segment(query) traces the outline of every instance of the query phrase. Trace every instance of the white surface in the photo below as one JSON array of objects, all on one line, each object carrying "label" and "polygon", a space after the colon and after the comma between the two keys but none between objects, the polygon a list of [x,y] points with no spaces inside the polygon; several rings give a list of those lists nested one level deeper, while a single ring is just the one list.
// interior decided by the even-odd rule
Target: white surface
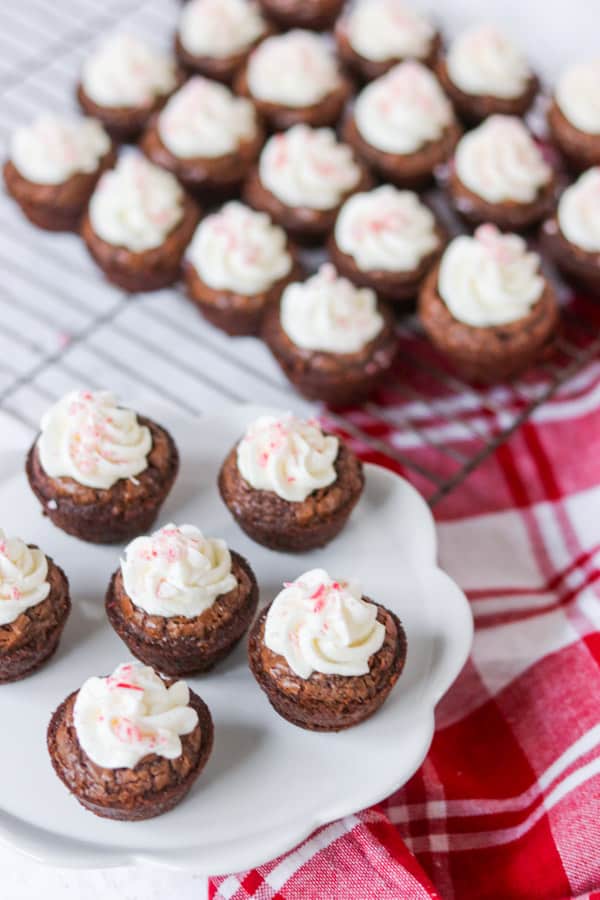
[{"label": "white surface", "polygon": [[[119,548],[86,545],[62,533],[41,516],[15,455],[6,456],[2,471],[10,474],[0,488],[0,506],[13,510],[12,528],[40,545],[64,567],[72,584],[73,610],[58,655],[36,675],[0,691],[0,713],[6,726],[2,744],[3,765],[27,777],[6,778],[0,798],[0,838],[36,858],[61,865],[106,866],[142,861],[217,874],[258,864],[294,846],[318,825],[373,804],[403,783],[419,765],[431,741],[434,705],[460,670],[470,649],[472,626],[468,603],[458,588],[435,565],[435,534],[429,510],[409,483],[381,469],[368,466],[366,491],[344,533],[326,549],[298,557],[275,553],[250,542],[239,530],[218,497],[215,481],[222,458],[259,410],[237,406],[219,418],[195,420],[162,408],[148,411],[171,430],[181,450],[182,472],[160,520],[190,521],[221,535],[252,562],[261,588],[261,606],[274,597],[282,582],[313,566],[326,565],[331,572],[360,578],[368,595],[399,613],[406,628],[409,649],[405,672],[381,711],[369,721],[342,734],[316,734],[295,728],[274,713],[248,671],[243,644],[213,674],[189,682],[207,701],[215,720],[215,748],[209,764],[186,801],[165,817],[141,823],[118,823],[98,819],[79,806],[52,772],[45,746],[45,731],[51,710],[90,674],[104,674],[130,655],[106,622],[102,600],[110,575],[118,562]],[[376,759],[356,780],[356,759]]]}]

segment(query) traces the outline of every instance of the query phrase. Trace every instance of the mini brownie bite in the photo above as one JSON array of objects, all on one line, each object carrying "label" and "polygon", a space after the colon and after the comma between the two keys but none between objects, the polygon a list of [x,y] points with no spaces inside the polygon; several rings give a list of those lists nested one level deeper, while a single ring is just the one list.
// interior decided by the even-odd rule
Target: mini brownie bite
[{"label": "mini brownie bite", "polygon": [[94,50],[84,63],[77,91],[77,98],[82,108],[90,115],[100,120],[116,140],[134,140],[144,128],[150,117],[165,101],[183,80],[182,74],[178,73],[173,59],[148,45],[139,37],[123,33],[114,33],[105,38]]},{"label": "mini brownie bite", "polygon": [[322,431],[317,420],[302,420],[288,413],[280,416],[263,416],[251,423],[241,441],[230,451],[221,468],[218,483],[221,497],[238,524],[250,538],[274,550],[289,552],[301,552],[324,546],[336,537],[345,525],[363,490],[364,482],[362,463],[339,438]]},{"label": "mini brownie bite", "polygon": [[435,168],[446,161],[451,154],[460,134],[451,104],[443,92],[434,74],[418,61],[407,61],[394,66],[389,72],[367,85],[358,96],[353,110],[344,127],[344,137],[362,159],[384,178],[401,187],[416,188],[426,185],[431,179]]},{"label": "mini brownie bite", "polygon": [[28,125],[18,128],[11,137],[9,158],[5,163],[3,171],[7,191],[18,203],[26,217],[35,225],[53,231],[76,230],[94,187],[102,172],[114,164],[115,152],[110,139],[100,123],[90,118],[67,118],[44,114]]},{"label": "mini brownie bite", "polygon": [[565,190],[560,199],[556,213],[544,223],[542,236],[546,248],[566,277],[573,280],[592,292],[597,292],[600,288],[600,167],[595,167],[582,174],[576,182]]},{"label": "mini brownie bite", "polygon": [[247,629],[255,613],[258,601],[258,588],[254,574],[245,559],[228,548],[225,541],[206,537],[194,526],[168,524],[150,536],[138,537],[127,547],[119,569],[113,575],[106,596],[105,604],[109,622],[134,656],[167,675],[190,675],[208,670],[230,653]]},{"label": "mini brownie bite", "polygon": [[435,346],[469,379],[490,382],[511,378],[526,369],[551,345],[558,326],[559,311],[553,288],[540,272],[540,257],[535,253],[529,252],[523,239],[515,234],[502,235],[493,224],[479,226],[473,237],[459,236],[450,243],[439,264],[425,280],[419,300],[419,315],[425,331]]},{"label": "mini brownie bite", "polygon": [[248,650],[250,667],[260,687],[277,713],[294,725],[313,731],[339,731],[361,723],[375,713],[383,704],[400,676],[406,660],[406,636],[400,620],[393,612],[365,597],[358,582],[332,579],[324,569],[314,569],[287,583],[268,608],[261,613],[251,631]]},{"label": "mini brownie bite", "polygon": [[304,396],[336,406],[354,404],[369,396],[389,372],[395,359],[397,348],[393,314],[388,304],[378,300],[374,291],[364,287],[357,287],[345,278],[339,277],[334,265],[324,264],[316,275],[304,282],[291,284],[285,288],[280,303],[267,309],[263,321],[262,336],[287,377]]},{"label": "mini brownie bite", "polygon": [[200,215],[197,205],[185,192],[172,174],[146,160],[141,154],[131,151],[120,156],[115,168],[104,173],[95,188],[81,226],[82,236],[90,253],[108,280],[129,292],[158,290],[174,283],[179,278],[183,253],[193,234]]},{"label": "mini brownie bite", "polygon": [[473,223],[492,222],[502,229],[519,231],[534,225],[547,214],[553,205],[557,178],[520,118],[510,116],[494,115],[465,135],[458,143],[447,187],[455,208],[467,220]]},{"label": "mini brownie bite", "polygon": [[245,61],[250,51],[271,29],[261,14],[258,4],[252,0],[190,0],[181,11],[175,41],[175,51],[180,64],[185,68],[220,81],[230,82],[236,72]]},{"label": "mini brownie bite", "polygon": [[283,133],[275,135],[268,140],[261,154],[258,165],[251,173],[244,187],[244,198],[249,205],[268,214],[292,236],[298,241],[312,243],[320,241],[333,227],[338,210],[346,198],[357,191],[369,188],[373,182],[365,167],[357,161],[350,147],[338,141],[332,129],[313,129],[300,123]]},{"label": "mini brownie bite", "polygon": [[56,650],[71,607],[68,581],[63,571],[36,546],[26,544],[17,537],[7,538],[0,528],[0,684],[17,681],[30,675],[46,662]]},{"label": "mini brownie bite", "polygon": [[79,803],[97,816],[122,821],[139,821],[167,813],[184,798],[207,763],[213,744],[213,725],[208,706],[183,682],[164,679],[150,667],[135,662],[121,664],[108,677],[90,677],[79,689],[68,696],[54,712],[47,730],[47,747],[55,773]]},{"label": "mini brownie bite", "polygon": [[531,105],[537,93],[538,80],[518,46],[502,32],[493,26],[484,23],[470,28],[453,41],[445,57],[438,60],[436,70],[441,83],[461,118],[470,123],[476,123],[493,114],[523,116]]},{"label": "mini brownie bite", "polygon": [[31,488],[42,505],[44,514],[57,526],[69,534],[94,543],[108,543],[126,540],[146,531],[151,527],[176,478],[179,462],[177,449],[169,433],[154,422],[118,405],[115,396],[109,392],[74,391],[67,394],[44,414],[41,423],[41,430],[27,457],[26,470]]},{"label": "mini brownie bite", "polygon": [[365,80],[374,79],[384,74],[395,65],[408,59],[415,59],[427,65],[433,66],[439,48],[440,38],[431,22],[402,0],[356,0],[342,15],[336,24],[335,33],[339,54],[348,67]]},{"label": "mini brownie bite", "polygon": [[324,36],[298,29],[279,35],[268,37],[250,54],[247,64],[236,80],[237,90],[254,101],[259,112],[274,129],[282,130],[298,123],[314,126],[335,125],[350,94],[350,84],[341,73],[335,56]]},{"label": "mini brownie bite", "polygon": [[163,110],[153,118],[141,141],[141,148],[152,161],[176,175],[188,190],[209,197],[232,193],[239,186],[258,157],[264,137],[253,106],[248,100],[237,97],[224,85],[199,76],[194,76],[170,98]]},{"label": "mini brownie bite", "polygon": [[265,309],[278,301],[285,286],[293,280],[297,280],[300,271],[296,256],[283,229],[273,223],[268,214],[256,212],[238,201],[231,201],[215,213],[208,216],[201,222],[185,255],[184,272],[188,295],[209,322],[231,335],[254,335],[259,333]]},{"label": "mini brownie bite", "polygon": [[381,297],[400,304],[415,298],[420,284],[442,250],[445,242],[445,233],[432,212],[412,191],[401,191],[390,185],[384,185],[369,192],[355,194],[346,201],[340,211],[329,244],[330,257],[339,271],[357,285],[372,288]]},{"label": "mini brownie bite", "polygon": [[548,123],[552,136],[559,148],[572,166],[580,170],[600,164],[600,58],[574,65],[566,70],[559,79],[548,114]]},{"label": "mini brownie bite", "polygon": [[325,29],[332,25],[344,5],[344,0],[258,0],[259,4],[266,15],[280,25],[286,28],[300,27],[321,30]]}]

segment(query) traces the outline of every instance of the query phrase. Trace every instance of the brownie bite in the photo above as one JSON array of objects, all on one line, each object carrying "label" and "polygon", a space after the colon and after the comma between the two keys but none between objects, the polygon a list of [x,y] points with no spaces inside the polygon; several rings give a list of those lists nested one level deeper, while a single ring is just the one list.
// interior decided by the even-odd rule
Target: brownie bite
[{"label": "brownie bite", "polygon": [[225,541],[206,537],[194,526],[168,524],[150,536],[138,537],[127,547],[119,569],[113,575],[106,596],[105,605],[109,622],[134,656],[161,672],[171,676],[190,675],[207,671],[230,653],[250,625],[258,604],[258,587],[252,570],[244,558],[228,548]]},{"label": "brownie bite", "polygon": [[120,664],[109,677],[90,677],[80,689],[69,695],[54,712],[47,730],[47,746],[54,772],[82,806],[100,817],[123,821],[139,821],[166,813],[182,801],[207,763],[213,744],[213,725],[208,706],[183,682],[164,679],[150,667],[135,662]]},{"label": "brownie bite", "polygon": [[26,677],[39,669],[55,652],[71,609],[68,581],[63,571],[36,546],[26,544],[18,537],[8,538],[0,528],[0,684],[17,681]]},{"label": "brownie bite", "polygon": [[263,416],[251,423],[242,439],[228,454],[220,471],[218,484],[222,499],[240,527],[255,541],[274,550],[289,552],[301,552],[324,546],[336,537],[345,525],[363,490],[364,480],[362,464],[341,439],[323,432],[316,420],[305,421],[289,414],[278,416]]},{"label": "brownie bite", "polygon": [[287,583],[268,608],[261,613],[251,631],[248,650],[250,668],[260,687],[277,713],[293,724],[311,731],[336,732],[359,724],[375,713],[383,704],[400,676],[406,660],[406,635],[396,614],[364,596],[357,581],[333,580],[324,569],[314,569]]},{"label": "brownie bite", "polygon": [[252,48],[273,29],[264,18],[257,3],[252,0],[189,0],[181,10],[175,40],[175,53],[182,67],[191,71],[229,84],[235,73],[243,64]]},{"label": "brownie bite", "polygon": [[188,295],[207,320],[230,335],[259,335],[264,312],[268,307],[278,302],[286,285],[301,275],[295,252],[282,228],[273,223],[268,214],[256,212],[238,201],[231,201],[216,212],[206,217],[198,227],[184,259],[184,276]]},{"label": "brownie bite", "polygon": [[399,190],[391,185],[384,185],[369,192],[355,194],[346,201],[341,209],[328,245],[329,254],[338,271],[357,285],[373,289],[377,295],[401,306],[414,299],[425,276],[440,254],[445,243],[445,232],[430,209],[412,192]]},{"label": "brownie bite", "polygon": [[250,55],[246,66],[236,79],[236,87],[239,93],[252,99],[260,113],[274,130],[282,130],[298,123],[303,123],[314,127],[335,125],[350,94],[350,83],[341,73],[334,54],[325,38],[321,35],[298,29],[279,35],[274,35],[264,40]]},{"label": "brownie bite", "polygon": [[416,10],[405,4],[403,0],[357,0],[344,11],[336,23],[335,34],[339,55],[346,65],[363,80],[371,80],[384,74],[395,65],[409,59],[414,59],[433,67],[440,44],[440,36],[431,22]]},{"label": "brownie bite", "polygon": [[419,316],[426,333],[437,349],[451,361],[461,374],[470,379],[489,383],[508,379],[519,374],[533,364],[552,344],[559,322],[559,309],[553,288],[540,271],[540,257],[535,253],[529,252],[523,239],[515,234],[502,235],[493,224],[479,226],[473,237],[460,236],[450,243],[439,264],[426,278],[419,299]]},{"label": "brownie bite", "polygon": [[578,63],[567,69],[560,77],[548,112],[548,123],[553,139],[570,164],[579,171],[600,164],[600,103],[598,99],[600,79],[600,59]]},{"label": "brownie bite", "polygon": [[408,61],[396,65],[384,75],[367,85],[358,96],[352,112],[345,124],[343,132],[345,139],[363,160],[385,179],[401,187],[415,189],[425,186],[431,179],[435,169],[450,157],[461,132],[449,101],[443,92],[434,74],[420,62]]},{"label": "brownie bite", "polygon": [[31,123],[16,130],[11,137],[9,155],[3,170],[7,192],[16,200],[27,219],[37,226],[52,231],[77,231],[83,213],[96,183],[102,172],[114,164],[116,156],[111,140],[99,121],[87,118],[70,118],[44,114]]},{"label": "brownie bite", "polygon": [[183,254],[193,234],[200,216],[198,205],[184,190],[172,174],[146,160],[141,154],[132,151],[121,155],[115,168],[104,173],[95,188],[81,226],[81,234],[89,252],[108,280],[130,293],[158,290],[170,285],[179,279]]},{"label": "brownie bite", "polygon": [[303,283],[293,283],[284,290],[280,303],[269,308],[263,319],[262,336],[287,377],[305,397],[338,407],[355,404],[367,398],[390,372],[397,350],[393,313],[389,305],[368,288],[354,286],[347,278],[339,277],[334,266],[326,264],[313,276]]},{"label": "brownie bite", "polygon": [[560,198],[556,213],[544,223],[542,234],[543,242],[545,247],[565,276],[576,284],[593,293],[600,291],[600,167],[594,167],[580,176],[576,183],[567,188]]},{"label": "brownie bite", "polygon": [[239,186],[258,157],[264,138],[253,106],[248,100],[234,96],[226,86],[200,76],[195,76],[170,98],[163,110],[153,118],[141,141],[141,148],[153,162],[174,174],[189,191],[209,200],[232,194]]},{"label": "brownie bite", "polygon": [[494,115],[459,140],[447,186],[450,197],[457,211],[468,221],[475,224],[489,221],[504,230],[519,231],[531,227],[546,215],[553,206],[556,189],[556,176],[521,119],[512,116]]},{"label": "brownie bite", "polygon": [[263,149],[257,167],[253,169],[244,187],[243,198],[253,208],[267,213],[295,239],[303,243],[319,243],[332,229],[339,209],[346,198],[357,191],[371,187],[372,180],[366,168],[357,161],[350,147],[338,141],[333,130],[324,128],[316,129],[300,124],[270,138]]},{"label": "brownie bite", "polygon": [[323,30],[332,25],[344,5],[344,0],[258,0],[260,6],[265,14],[279,25],[285,28],[297,27],[318,30]]},{"label": "brownie bite", "polygon": [[500,30],[489,24],[478,24],[466,30],[453,41],[445,57],[439,59],[436,68],[442,86],[452,101],[460,117],[469,124],[477,123],[494,114],[523,116],[532,104],[538,89],[538,80],[518,46]]},{"label": "brownie bite", "polygon": [[175,480],[179,465],[177,448],[168,432],[154,422],[118,405],[115,396],[109,392],[74,391],[67,394],[44,414],[40,433],[27,456],[26,471],[30,486],[41,504],[44,512],[57,527],[80,539],[96,543],[121,542],[148,531],[155,519]]},{"label": "brownie bite", "polygon": [[111,135],[118,141],[135,140],[147,123],[153,113],[161,107],[168,97],[183,81],[183,75],[177,71],[175,61],[167,55],[148,45],[139,36],[123,33],[113,33],[103,40],[84,62],[77,91],[77,99],[86,113],[100,120]]}]

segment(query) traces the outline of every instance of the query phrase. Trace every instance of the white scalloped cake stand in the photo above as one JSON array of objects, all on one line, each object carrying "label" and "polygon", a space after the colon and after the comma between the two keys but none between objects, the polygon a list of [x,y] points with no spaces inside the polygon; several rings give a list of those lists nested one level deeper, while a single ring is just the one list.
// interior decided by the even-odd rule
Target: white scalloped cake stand
[{"label": "white scalloped cake stand", "polygon": [[252,418],[264,410],[247,407],[233,407],[220,416],[194,420],[165,407],[147,412],[170,429],[181,451],[181,475],[159,521],[197,524],[210,536],[222,536],[250,561],[261,588],[261,606],[271,600],[282,584],[310,568],[323,565],[334,575],[359,577],[367,594],[398,613],[407,631],[408,653],[405,671],[383,708],[368,722],[340,734],[315,734],[290,725],[275,714],[247,669],[244,644],[210,675],[189,680],[210,706],[216,726],[213,756],[185,802],[164,817],[139,823],[117,823],[97,818],[79,806],[54,775],[46,752],[45,733],[50,714],[62,699],[90,675],[107,673],[130,655],[105,621],[103,595],[121,548],[87,545],[63,534],[43,518],[27,486],[21,460],[12,455],[1,458],[0,505],[4,529],[44,548],[65,570],[71,582],[73,609],[58,654],[37,674],[19,683],[0,687],[2,789],[0,793],[0,839],[39,860],[60,865],[93,867],[144,861],[211,874],[240,870],[259,864],[293,847],[318,826],[376,803],[405,783],[422,762],[432,740],[434,707],[460,671],[468,655],[472,638],[472,618],[464,594],[436,565],[436,540],[432,517],[424,501],[406,481],[376,466],[366,466],[366,490],[343,534],[325,549],[300,556],[274,553],[248,540],[234,523],[218,496],[216,477],[222,459]]}]

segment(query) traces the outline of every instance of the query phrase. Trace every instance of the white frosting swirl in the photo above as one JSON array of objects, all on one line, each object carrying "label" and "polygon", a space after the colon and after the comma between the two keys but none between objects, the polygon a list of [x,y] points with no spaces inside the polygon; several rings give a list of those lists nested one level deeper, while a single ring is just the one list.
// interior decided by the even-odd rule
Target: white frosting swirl
[{"label": "white frosting swirl", "polygon": [[557,104],[565,116],[577,129],[590,134],[600,135],[600,58],[592,61],[580,63],[566,70],[559,80],[556,88],[555,97]]},{"label": "white frosting swirl", "polygon": [[190,0],[183,8],[179,21],[179,37],[182,45],[187,52],[198,57],[211,57],[223,59],[242,53],[255,43],[265,31],[266,25],[257,3],[252,0]]},{"label": "white frosting swirl", "polygon": [[341,354],[358,352],[377,336],[383,327],[383,319],[378,310],[376,294],[368,288],[357,288],[348,280],[339,276],[332,265],[324,264],[319,271],[305,282],[290,284],[283,292],[280,311],[281,327],[296,346],[306,349]]},{"label": "white frosting swirl", "polygon": [[180,680],[168,687],[153,669],[138,662],[120,664],[109,677],[91,677],[82,685],[75,699],[73,717],[77,738],[82,749],[96,765],[109,769],[134,768],[146,755],[155,754],[171,760],[178,758],[182,752],[181,736],[191,733],[198,723],[198,714],[189,704],[189,690],[187,684]]},{"label": "white frosting swirl", "polygon": [[346,201],[340,211],[335,228],[335,241],[340,250],[352,257],[360,271],[384,270],[394,272],[414,271],[425,256],[435,250],[440,242],[435,229],[436,223],[433,214],[412,191],[401,191],[389,185],[384,185],[369,192],[355,194]]},{"label": "white frosting swirl", "polygon": [[162,245],[168,235],[182,219],[184,194],[176,178],[169,172],[153,164],[137,153],[128,153],[120,157],[115,168],[103,174],[90,200],[89,215],[94,232],[103,240],[116,246],[122,246],[133,252],[143,252]]},{"label": "white frosting swirl", "polygon": [[455,171],[463,185],[488,202],[499,203],[510,201],[529,204],[535,200],[540,189],[549,182],[552,172],[523,122],[518,117],[494,115],[482,123],[479,127],[468,133],[460,140],[455,153]]},{"label": "white frosting swirl", "polygon": [[353,49],[363,58],[378,62],[383,62],[388,60],[409,58],[422,59],[428,56],[435,34],[435,30],[429,21],[405,4],[403,0],[359,0],[348,12],[345,22],[345,27],[349,41]]},{"label": "white frosting swirl", "polygon": [[514,234],[501,234],[495,226],[488,224],[479,227],[473,237],[461,236],[453,240],[445,252],[440,265],[438,284],[439,294],[454,317],[465,324],[476,327],[500,326],[525,317],[544,291],[544,280],[540,273],[540,258],[536,253],[528,252],[525,240]]},{"label": "white frosting swirl", "polygon": [[168,524],[151,535],[138,537],[128,545],[125,551],[125,559],[121,559],[121,569],[125,591],[135,605],[151,615],[166,617],[180,616],[191,618],[199,616],[214,604],[217,597],[228,593],[236,587],[237,581],[231,570],[231,555],[224,540],[207,538],[194,526]]},{"label": "white frosting swirl", "polygon": [[0,627],[11,623],[28,609],[44,601],[50,593],[50,585],[48,579],[48,562],[43,552],[37,548],[31,548],[18,538],[6,538],[4,531],[0,528]]},{"label": "white frosting swirl", "polygon": [[308,679],[314,671],[326,674],[348,676],[368,675],[370,657],[382,647],[385,637],[385,627],[377,619],[377,606],[363,599],[360,586],[357,582],[334,581],[324,569],[315,569],[305,573],[293,582],[287,583],[274,600],[266,616],[264,636],[265,645],[274,652],[284,657],[292,671],[301,678]]},{"label": "white frosting swirl", "polygon": [[46,412],[41,421],[41,431],[37,444],[40,462],[46,474],[53,478],[70,477],[80,484],[96,489],[110,489],[119,479],[134,478],[148,467],[148,456],[152,448],[152,437],[149,429],[139,424],[136,413],[118,406],[115,396],[109,392],[74,391],[67,394]]},{"label": "white frosting swirl", "polygon": [[114,33],[101,43],[83,65],[81,81],[85,94],[94,102],[103,107],[138,107],[152,104],[156,97],[169,93],[176,85],[175,63],[170,57],[149,46],[137,36],[123,33]]},{"label": "white frosting swirl", "polygon": [[200,76],[196,76],[189,79],[184,86],[172,96],[158,117],[158,129],[161,140],[172,153],[181,158],[214,158],[235,152],[242,141],[253,138],[256,132],[256,118],[254,108],[250,101],[235,96],[226,86]]},{"label": "white frosting swirl", "polygon": [[39,184],[62,184],[74,175],[80,173],[90,174],[97,171],[100,159],[110,150],[111,144],[109,137],[99,122],[92,118],[72,119],[50,115],[42,115],[29,125],[18,128],[12,135],[10,153],[11,161],[20,174],[30,181]]},{"label": "white frosting swirl", "polygon": [[408,154],[416,152],[427,143],[438,140],[444,131],[454,120],[452,106],[443,92],[435,75],[421,63],[409,60],[394,67],[387,73],[366,86],[358,96],[354,110],[354,115],[357,128],[364,140],[371,145],[387,153]]},{"label": "white frosting swirl", "polygon": [[287,502],[303,502],[313,491],[331,485],[337,478],[335,463],[340,443],[336,437],[324,434],[316,420],[303,421],[289,413],[282,417],[262,416],[251,424],[237,447],[237,464],[240,474],[254,489],[272,491]]},{"label": "white frosting swirl", "polygon": [[289,107],[298,108],[312,106],[337,89],[340,84],[340,75],[335,57],[324,38],[314,33],[297,29],[281,35],[272,36],[263,41],[251,54],[248,63],[246,76],[249,90],[252,96],[260,100]]},{"label": "white frosting swirl", "polygon": [[558,223],[563,234],[567,240],[587,252],[600,253],[600,167],[594,167],[581,175],[575,183],[565,190],[560,199],[557,212]]},{"label": "white frosting swirl", "polygon": [[467,30],[453,42],[447,56],[446,63],[449,75],[453,83],[463,92],[474,95],[486,95],[507,99],[520,97],[527,88],[531,73],[526,59],[517,46],[495,27],[483,24],[475,26]]},{"label": "white frosting swirl", "polygon": [[284,133],[275,135],[268,140],[262,152],[259,163],[259,176],[263,186],[289,207],[304,207],[319,210],[334,209],[343,198],[360,181],[361,171],[355,161],[351,148],[338,142],[333,130],[325,128],[314,129],[299,123]]},{"label": "white frosting swirl", "polygon": [[194,267],[200,278],[210,287],[216,290],[224,290],[250,296],[265,291],[289,273],[292,266],[292,259],[287,250],[287,240],[285,232],[279,226],[275,225],[267,214],[256,212],[239,202],[231,201],[216,213],[208,216],[201,222],[186,253],[186,257]]}]

